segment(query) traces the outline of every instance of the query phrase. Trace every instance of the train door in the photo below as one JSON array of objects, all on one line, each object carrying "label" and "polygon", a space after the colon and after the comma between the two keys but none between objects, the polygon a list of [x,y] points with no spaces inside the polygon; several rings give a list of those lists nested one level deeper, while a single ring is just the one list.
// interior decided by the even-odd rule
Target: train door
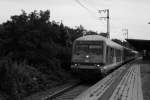
[{"label": "train door", "polygon": [[111,64],[114,63],[115,56],[114,55],[114,48],[110,48],[110,62]]},{"label": "train door", "polygon": [[114,49],[114,52],[113,63],[116,63],[117,61],[117,49]]},{"label": "train door", "polygon": [[106,63],[108,64],[112,64],[114,61],[114,49],[111,47],[107,46],[106,49]]},{"label": "train door", "polygon": [[107,62],[107,46],[105,42],[103,42],[103,63],[106,64]]},{"label": "train door", "polygon": [[122,58],[121,50],[117,50],[116,48],[116,62],[121,62]]},{"label": "train door", "polygon": [[107,46],[106,49],[106,64],[110,64],[110,47]]}]

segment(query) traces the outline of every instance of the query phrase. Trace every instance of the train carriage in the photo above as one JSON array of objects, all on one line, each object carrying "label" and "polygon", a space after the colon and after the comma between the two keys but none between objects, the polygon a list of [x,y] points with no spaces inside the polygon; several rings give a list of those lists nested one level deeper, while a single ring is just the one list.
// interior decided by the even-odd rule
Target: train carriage
[{"label": "train carriage", "polygon": [[[95,76],[99,76],[107,74],[109,72],[114,69],[118,66],[120,65],[124,62],[128,60],[131,60],[126,56],[130,57],[132,56],[131,54],[132,54],[131,50],[120,45],[114,42],[109,39],[99,35],[88,35],[86,36],[80,37],[74,41],[72,55],[72,62],[71,67],[74,72],[81,76],[88,77],[90,77],[89,76],[93,78],[93,74]],[[124,54],[125,52],[125,56]]]}]

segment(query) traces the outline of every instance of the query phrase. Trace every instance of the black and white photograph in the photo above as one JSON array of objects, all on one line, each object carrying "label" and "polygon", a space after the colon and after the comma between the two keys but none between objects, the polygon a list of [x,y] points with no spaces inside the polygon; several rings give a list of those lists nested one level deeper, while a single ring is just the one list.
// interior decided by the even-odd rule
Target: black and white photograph
[{"label": "black and white photograph", "polygon": [[150,0],[0,0],[0,100],[150,100],[150,11]]}]

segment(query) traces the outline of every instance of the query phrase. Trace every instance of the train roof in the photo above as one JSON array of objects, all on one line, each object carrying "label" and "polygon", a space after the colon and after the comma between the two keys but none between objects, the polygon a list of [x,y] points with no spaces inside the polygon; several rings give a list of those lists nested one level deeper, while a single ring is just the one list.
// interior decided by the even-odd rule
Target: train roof
[{"label": "train roof", "polygon": [[83,36],[76,39],[76,41],[88,41],[86,40],[91,41],[104,41],[108,46],[119,49],[123,49],[123,46],[120,45],[114,42],[109,39],[99,35],[85,35],[87,36]]},{"label": "train roof", "polygon": [[102,36],[98,35],[85,35],[87,36],[83,36],[76,39],[76,40],[80,40],[85,41],[83,40],[87,41],[86,40],[92,41],[99,40],[107,40],[105,39],[109,40],[108,39]]}]

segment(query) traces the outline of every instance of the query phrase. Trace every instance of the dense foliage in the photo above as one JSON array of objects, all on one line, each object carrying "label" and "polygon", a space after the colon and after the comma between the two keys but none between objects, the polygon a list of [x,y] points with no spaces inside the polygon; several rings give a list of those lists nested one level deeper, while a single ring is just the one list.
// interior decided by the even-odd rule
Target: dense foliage
[{"label": "dense foliage", "polygon": [[58,83],[58,84],[62,83],[66,81],[70,78],[70,74],[65,73],[69,71],[71,54],[72,41],[83,34],[84,29],[81,25],[75,29],[73,29],[63,25],[63,23],[58,23],[54,21],[50,22],[50,11],[41,11],[39,12],[35,11],[28,14],[24,11],[19,15],[11,16],[11,19],[4,23],[0,25],[0,81],[0,89],[11,96],[11,100],[13,99],[16,100],[20,98],[28,95],[34,92],[39,91],[46,88],[46,86],[50,87]]}]

